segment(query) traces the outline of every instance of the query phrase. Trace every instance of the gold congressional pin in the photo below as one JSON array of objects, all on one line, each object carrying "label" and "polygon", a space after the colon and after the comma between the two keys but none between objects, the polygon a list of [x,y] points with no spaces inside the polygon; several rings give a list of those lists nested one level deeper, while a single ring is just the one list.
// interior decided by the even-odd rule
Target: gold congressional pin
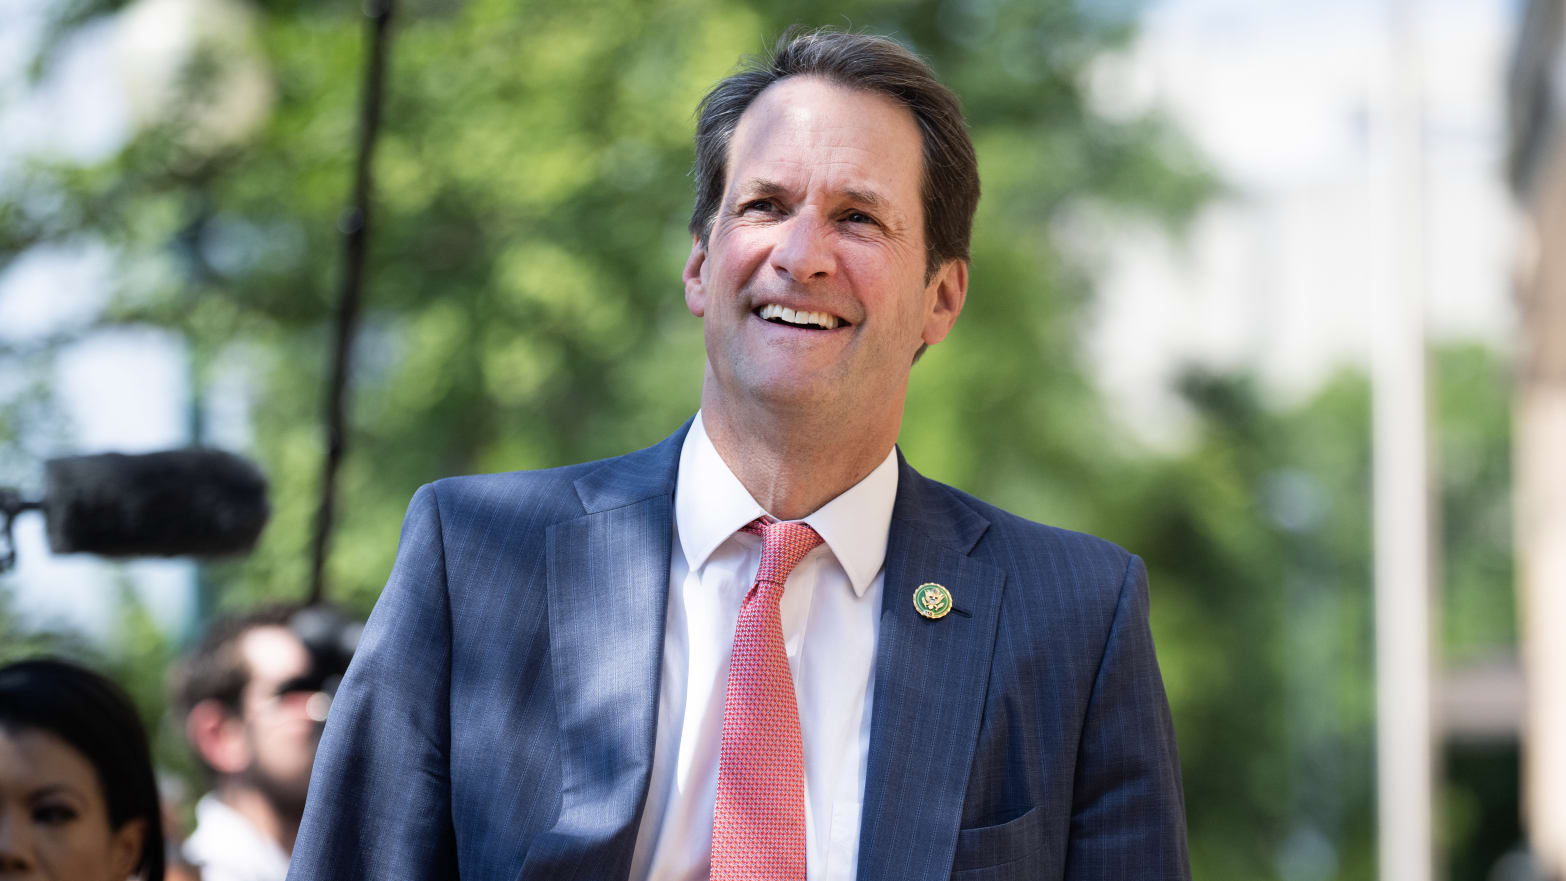
[{"label": "gold congressional pin", "polygon": [[944,586],[934,583],[923,583],[915,591],[913,597],[915,607],[919,614],[929,619],[939,619],[952,610],[953,602],[951,595]]}]

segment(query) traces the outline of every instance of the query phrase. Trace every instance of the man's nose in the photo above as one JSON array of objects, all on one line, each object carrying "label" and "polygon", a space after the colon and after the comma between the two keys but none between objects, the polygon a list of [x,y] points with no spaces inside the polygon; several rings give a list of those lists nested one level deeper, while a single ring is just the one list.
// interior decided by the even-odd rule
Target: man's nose
[{"label": "man's nose", "polygon": [[783,224],[780,230],[781,240],[776,243],[771,256],[774,269],[800,283],[830,277],[835,271],[836,265],[832,239],[833,232],[829,221],[812,211],[800,211]]}]

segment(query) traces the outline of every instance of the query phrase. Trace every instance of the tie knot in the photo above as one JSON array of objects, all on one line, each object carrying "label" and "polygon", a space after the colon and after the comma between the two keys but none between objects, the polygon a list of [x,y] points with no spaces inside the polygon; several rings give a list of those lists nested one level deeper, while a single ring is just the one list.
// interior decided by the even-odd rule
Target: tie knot
[{"label": "tie knot", "polygon": [[823,543],[823,539],[808,525],[798,522],[766,522],[760,518],[742,527],[741,531],[761,536],[763,541],[762,555],[756,578],[758,582],[763,581],[782,586],[795,566],[812,550]]}]

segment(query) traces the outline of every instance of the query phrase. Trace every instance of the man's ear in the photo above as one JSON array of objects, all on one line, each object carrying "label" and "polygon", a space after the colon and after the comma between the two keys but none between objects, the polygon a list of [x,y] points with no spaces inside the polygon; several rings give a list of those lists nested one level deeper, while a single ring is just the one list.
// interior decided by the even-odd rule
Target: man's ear
[{"label": "man's ear", "polygon": [[114,878],[130,878],[142,858],[142,849],[147,833],[147,822],[145,818],[137,817],[126,821],[117,829],[112,832],[110,843],[110,861],[115,873]]},{"label": "man's ear", "polygon": [[704,281],[706,257],[706,247],[702,242],[700,236],[693,235],[692,248],[682,274],[685,290],[685,301],[690,312],[697,317],[703,317],[705,310],[705,298]]},{"label": "man's ear", "polygon": [[250,751],[244,736],[243,723],[232,711],[218,700],[208,699],[195,704],[186,718],[186,732],[189,742],[204,762],[217,773],[228,775],[242,773],[249,765],[251,760]]},{"label": "man's ear", "polygon": [[943,264],[930,286],[933,294],[921,337],[924,345],[932,345],[943,340],[951,330],[964,305],[968,283],[968,263],[961,259],[950,259]]}]

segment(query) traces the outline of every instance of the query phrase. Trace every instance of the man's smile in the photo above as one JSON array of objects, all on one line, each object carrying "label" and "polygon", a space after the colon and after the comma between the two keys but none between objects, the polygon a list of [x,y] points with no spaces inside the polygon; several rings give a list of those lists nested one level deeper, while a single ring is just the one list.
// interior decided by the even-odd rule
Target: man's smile
[{"label": "man's smile", "polygon": [[797,310],[780,304],[767,303],[752,311],[758,317],[771,323],[809,330],[831,330],[843,326],[849,326],[847,322],[830,313],[818,311]]}]

